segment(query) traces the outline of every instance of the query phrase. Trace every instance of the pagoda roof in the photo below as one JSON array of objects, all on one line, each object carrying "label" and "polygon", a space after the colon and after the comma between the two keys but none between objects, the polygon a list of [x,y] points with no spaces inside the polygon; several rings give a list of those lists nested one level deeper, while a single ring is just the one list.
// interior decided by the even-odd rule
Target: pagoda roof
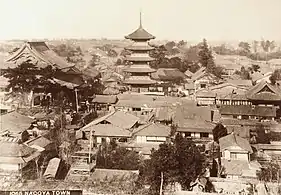
[{"label": "pagoda roof", "polygon": [[139,57],[133,56],[130,56],[126,57],[126,60],[129,61],[133,61],[146,62],[155,60],[155,59],[149,56],[147,57]]},{"label": "pagoda roof", "polygon": [[148,40],[155,39],[155,36],[154,36],[149,33],[141,26],[139,28],[132,33],[124,37],[127,39],[136,40]]},{"label": "pagoda roof", "polygon": [[151,79],[149,76],[133,76],[131,77],[127,78],[129,79],[125,79],[123,83],[126,84],[156,84],[156,81]]},{"label": "pagoda roof", "polygon": [[130,46],[129,46],[125,48],[126,50],[141,51],[147,51],[152,50],[155,48],[149,45],[138,46],[136,45],[132,45]]},{"label": "pagoda roof", "polygon": [[132,73],[136,72],[137,73],[151,73],[157,71],[154,69],[150,68],[150,67],[149,65],[141,66],[141,64],[138,68],[138,65],[133,65],[129,67],[124,69],[124,72],[128,72]]},{"label": "pagoda roof", "polygon": [[136,40],[148,40],[155,39],[155,36],[152,35],[145,30],[142,26],[141,13],[140,14],[140,23],[139,28],[132,33],[124,37],[127,39]]}]

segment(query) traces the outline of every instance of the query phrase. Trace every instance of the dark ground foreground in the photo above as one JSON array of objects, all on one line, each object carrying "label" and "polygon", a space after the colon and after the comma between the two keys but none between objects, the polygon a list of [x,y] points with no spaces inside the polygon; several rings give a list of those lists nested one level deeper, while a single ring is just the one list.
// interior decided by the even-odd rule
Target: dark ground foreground
[{"label": "dark ground foreground", "polygon": [[17,190],[21,191],[28,190],[83,190],[83,194],[89,195],[104,194],[124,195],[128,194],[141,195],[148,194],[147,190],[140,190],[134,191],[134,184],[128,181],[82,181],[84,182],[78,181],[46,181],[32,180],[34,181],[16,182],[6,182],[0,184],[1,190],[13,190],[17,191]]}]

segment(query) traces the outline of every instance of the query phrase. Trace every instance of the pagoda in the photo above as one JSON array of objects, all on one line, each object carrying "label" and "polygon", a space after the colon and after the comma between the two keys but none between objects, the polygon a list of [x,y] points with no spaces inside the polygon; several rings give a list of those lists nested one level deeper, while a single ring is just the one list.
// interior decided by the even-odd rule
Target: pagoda
[{"label": "pagoda", "polygon": [[124,80],[124,84],[130,85],[130,91],[139,93],[144,92],[148,92],[150,86],[156,84],[156,81],[151,79],[150,74],[157,70],[151,68],[149,64],[151,62],[155,59],[149,56],[149,52],[154,49],[154,48],[149,45],[149,40],[156,38],[149,33],[142,27],[141,14],[140,15],[140,24],[139,28],[129,35],[125,36],[126,39],[130,39],[134,42],[131,46],[124,48],[130,51],[131,55],[127,56],[126,60],[131,65],[123,71],[128,73],[129,77]]}]

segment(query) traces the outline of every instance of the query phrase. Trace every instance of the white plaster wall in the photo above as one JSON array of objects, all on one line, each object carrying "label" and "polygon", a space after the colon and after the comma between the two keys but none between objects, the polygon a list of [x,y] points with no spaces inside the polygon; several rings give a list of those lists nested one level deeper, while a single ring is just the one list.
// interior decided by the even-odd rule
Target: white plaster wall
[{"label": "white plaster wall", "polygon": [[20,169],[20,165],[18,164],[8,164],[0,163],[0,169],[8,171],[18,171]]},{"label": "white plaster wall", "polygon": [[243,160],[248,161],[248,154],[238,153],[237,154],[237,160]]}]

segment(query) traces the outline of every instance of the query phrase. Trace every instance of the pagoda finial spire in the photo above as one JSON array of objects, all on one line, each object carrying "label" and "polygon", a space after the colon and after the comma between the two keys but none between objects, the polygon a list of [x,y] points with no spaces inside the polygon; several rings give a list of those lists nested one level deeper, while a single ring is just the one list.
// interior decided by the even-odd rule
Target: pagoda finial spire
[{"label": "pagoda finial spire", "polygon": [[140,28],[142,28],[142,11],[140,9]]}]

